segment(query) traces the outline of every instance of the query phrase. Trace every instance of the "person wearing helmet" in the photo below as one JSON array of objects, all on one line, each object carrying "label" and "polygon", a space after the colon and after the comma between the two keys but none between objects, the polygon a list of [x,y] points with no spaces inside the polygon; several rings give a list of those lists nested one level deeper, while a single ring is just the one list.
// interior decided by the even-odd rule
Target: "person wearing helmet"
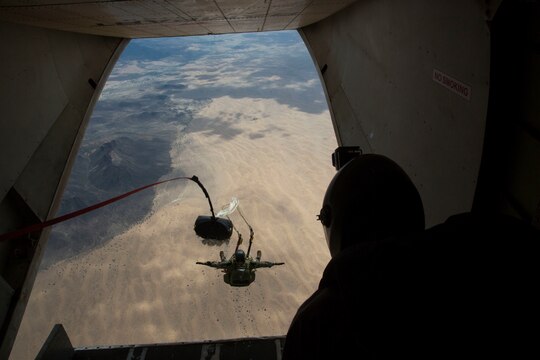
[{"label": "person wearing helmet", "polygon": [[233,261],[235,261],[239,266],[243,265],[246,259],[246,257],[244,251],[240,249],[239,249],[235,252]]},{"label": "person wearing helmet", "polygon": [[337,256],[341,251],[357,244],[412,232],[422,231],[424,227],[424,213],[421,198],[416,188],[408,176],[395,162],[384,156],[373,154],[365,154],[352,160],[339,170],[330,183],[325,195],[322,208],[318,218],[322,223],[327,243],[332,257]]},{"label": "person wearing helmet", "polygon": [[[328,186],[318,218],[322,223],[326,240],[332,257],[324,272],[318,289],[299,309],[288,331],[283,353],[283,359],[327,359],[345,357],[356,346],[354,358],[373,355],[372,349],[363,343],[374,333],[369,334],[370,323],[377,323],[369,317],[376,316],[373,311],[381,293],[365,293],[359,284],[364,280],[371,286],[377,287],[369,277],[375,269],[371,256],[377,257],[381,250],[393,243],[395,239],[410,237],[424,231],[424,211],[419,193],[407,174],[392,160],[382,155],[367,154],[358,156],[339,169]],[[392,257],[385,260],[386,266],[396,261],[394,252]]]},{"label": "person wearing helmet", "polygon": [[519,322],[526,318],[531,326],[538,319],[533,317],[539,298],[533,286],[537,281],[538,232],[527,224],[499,214],[481,214],[467,213],[451,216],[443,223],[424,231],[424,211],[419,193],[406,173],[393,161],[382,155],[369,154],[358,156],[341,167],[328,186],[319,216],[331,255],[317,290],[300,306],[288,329],[282,359],[325,359],[352,358],[358,359],[439,358],[483,358],[496,357],[523,358],[516,355],[533,349],[536,339]]}]

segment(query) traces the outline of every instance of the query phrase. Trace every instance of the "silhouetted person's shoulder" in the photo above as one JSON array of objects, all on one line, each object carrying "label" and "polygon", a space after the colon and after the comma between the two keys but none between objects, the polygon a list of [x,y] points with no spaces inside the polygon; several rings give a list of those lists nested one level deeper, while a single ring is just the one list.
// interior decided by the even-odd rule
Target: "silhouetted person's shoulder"
[{"label": "silhouetted person's shoulder", "polygon": [[436,257],[444,260],[445,266],[451,267],[456,276],[463,277],[463,283],[478,288],[489,286],[501,289],[505,287],[510,290],[518,284],[526,286],[523,282],[532,281],[538,272],[538,253],[540,237],[540,232],[528,223],[508,215],[498,214],[482,214],[465,213],[452,216],[443,223],[427,230],[425,236],[426,244],[422,246]]},{"label": "silhouetted person's shoulder", "polygon": [[414,357],[418,358],[483,357],[504,354],[514,357],[535,343],[530,332],[520,325],[524,319],[532,319],[537,296],[535,290],[537,281],[538,231],[522,221],[504,215],[478,216],[471,214],[459,214],[424,232],[370,242],[365,242],[344,250],[332,259],[326,268],[318,290],[301,306],[289,330],[284,350],[284,359],[327,359],[353,353],[355,358],[393,358]]},{"label": "silhouetted person's shoulder", "polygon": [[318,289],[299,309],[288,332],[284,352],[284,359],[326,359],[343,357],[352,352],[354,358],[371,358],[376,355],[398,353],[403,346],[394,341],[403,330],[406,337],[409,332],[411,299],[419,296],[419,290],[417,285],[418,257],[414,243],[423,235],[417,234],[409,237],[399,239],[391,238],[379,241],[361,243],[345,250],[333,258],[326,267]]},{"label": "silhouetted person's shoulder", "polygon": [[508,215],[495,213],[491,214],[476,214],[468,212],[450,216],[444,223],[435,226],[426,231],[430,236],[442,239],[450,238],[453,239],[458,235],[463,238],[473,240],[478,243],[490,240],[492,243],[497,242],[527,241],[535,239],[538,240],[539,231],[530,224],[514,217]]}]

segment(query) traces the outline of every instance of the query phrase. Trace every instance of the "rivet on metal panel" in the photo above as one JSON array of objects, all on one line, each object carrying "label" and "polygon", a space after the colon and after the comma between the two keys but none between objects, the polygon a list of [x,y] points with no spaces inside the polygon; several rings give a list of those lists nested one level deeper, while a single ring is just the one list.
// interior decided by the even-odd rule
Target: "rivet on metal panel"
[{"label": "rivet on metal panel", "polygon": [[325,75],[324,74],[326,71],[328,67],[327,64],[324,64],[320,71],[321,71],[321,74]]},{"label": "rivet on metal panel", "polygon": [[96,89],[97,85],[97,84],[91,77],[90,79],[89,77],[88,82],[93,89]]}]

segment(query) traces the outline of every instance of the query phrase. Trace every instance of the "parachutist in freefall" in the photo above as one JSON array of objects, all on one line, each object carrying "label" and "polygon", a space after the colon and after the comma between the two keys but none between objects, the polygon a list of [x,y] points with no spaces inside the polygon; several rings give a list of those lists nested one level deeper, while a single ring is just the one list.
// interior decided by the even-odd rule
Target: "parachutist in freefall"
[{"label": "parachutist in freefall", "polygon": [[258,268],[269,268],[278,265],[283,265],[283,262],[278,262],[260,261],[262,254],[260,250],[257,251],[257,255],[255,259],[249,256],[254,235],[255,233],[238,208],[240,214],[250,229],[250,239],[247,254],[239,248],[242,242],[242,235],[237,230],[238,236],[238,240],[234,254],[227,260],[223,251],[220,251],[220,261],[216,261],[196,262],[196,264],[203,265],[215,268],[220,269],[224,272],[224,281],[231,286],[237,287],[248,286],[255,280],[255,270]]},{"label": "parachutist in freefall", "polygon": [[220,252],[221,261],[215,261],[197,262],[196,264],[204,265],[219,269],[223,269],[224,275],[224,282],[232,286],[249,286],[255,279],[255,269],[265,267],[269,268],[275,265],[283,265],[283,262],[278,262],[260,261],[261,253],[260,249],[257,253],[257,257],[254,259],[246,255],[243,250],[239,249],[233,254],[229,260],[226,259],[223,251]]}]

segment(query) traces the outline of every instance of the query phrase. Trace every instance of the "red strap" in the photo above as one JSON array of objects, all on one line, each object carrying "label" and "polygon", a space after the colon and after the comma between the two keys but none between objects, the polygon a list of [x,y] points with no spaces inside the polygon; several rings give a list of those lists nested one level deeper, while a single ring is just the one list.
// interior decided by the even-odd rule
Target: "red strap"
[{"label": "red strap", "polygon": [[84,214],[100,208],[115,202],[136,193],[151,187],[161,184],[182,179],[193,180],[189,177],[177,177],[144,186],[107,200],[90,206],[64,215],[44,222],[31,225],[22,229],[17,230],[0,235],[0,242],[23,236],[29,233],[39,231],[47,227],[70,219]]}]

